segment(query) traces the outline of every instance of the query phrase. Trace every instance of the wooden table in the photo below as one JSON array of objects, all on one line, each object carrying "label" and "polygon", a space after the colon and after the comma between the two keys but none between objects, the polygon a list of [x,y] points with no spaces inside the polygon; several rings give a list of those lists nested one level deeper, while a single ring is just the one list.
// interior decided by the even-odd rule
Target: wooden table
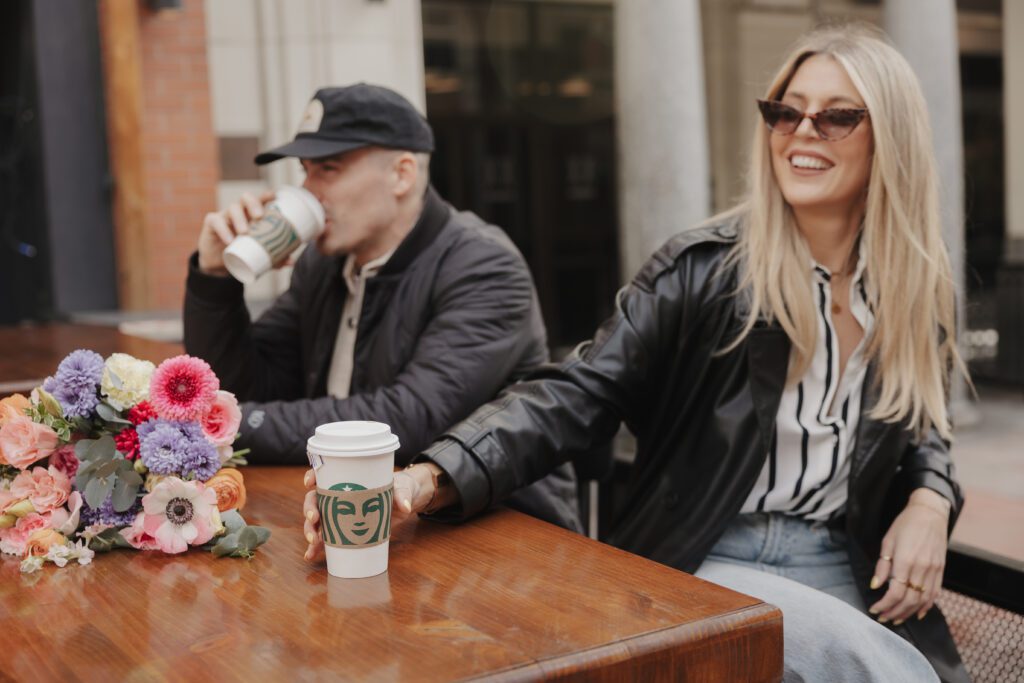
[{"label": "wooden table", "polygon": [[45,324],[21,326],[0,326],[0,397],[15,393],[26,394],[55,372],[57,365],[70,352],[81,348],[93,350],[106,357],[115,352],[121,352],[156,363],[183,352],[179,344],[153,341],[122,334],[112,327],[76,324]]},{"label": "wooden table", "polygon": [[391,543],[389,573],[368,580],[329,579],[324,566],[306,565],[301,527],[302,468],[249,467],[245,471],[250,503],[244,514],[249,521],[272,529],[272,537],[253,560],[219,559],[197,550],[179,556],[123,551],[100,556],[89,566],[51,567],[32,575],[21,575],[15,558],[0,560],[0,630],[6,643],[0,650],[0,673],[16,680],[297,680],[436,681],[487,677],[510,681],[541,679],[743,681],[780,680],[782,672],[782,616],[773,606],[509,510],[499,510],[457,527],[415,520],[398,527]]}]

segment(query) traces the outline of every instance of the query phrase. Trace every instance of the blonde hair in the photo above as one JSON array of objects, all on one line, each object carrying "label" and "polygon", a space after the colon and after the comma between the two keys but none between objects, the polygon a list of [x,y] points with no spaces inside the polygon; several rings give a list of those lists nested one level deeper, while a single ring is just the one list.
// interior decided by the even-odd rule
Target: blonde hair
[{"label": "blonde hair", "polygon": [[[866,357],[877,362],[880,396],[869,416],[892,423],[906,420],[919,438],[933,425],[944,439],[952,438],[947,403],[950,373],[954,366],[968,376],[955,344],[955,292],[948,255],[942,238],[937,179],[930,124],[922,90],[909,64],[877,31],[858,25],[817,29],[801,39],[767,88],[766,99],[780,99],[799,66],[811,55],[827,54],[844,68],[870,111],[873,152],[860,240],[866,259],[866,291],[876,320],[866,346]],[[738,292],[752,304],[740,336],[728,346],[734,349],[761,317],[778,321],[792,342],[794,358],[790,365],[789,382],[796,382],[810,366],[816,341],[817,323],[809,270],[810,252],[783,197],[772,170],[768,131],[760,121],[755,132],[747,200],[717,218],[741,216],[744,226],[728,262],[739,267]]]}]

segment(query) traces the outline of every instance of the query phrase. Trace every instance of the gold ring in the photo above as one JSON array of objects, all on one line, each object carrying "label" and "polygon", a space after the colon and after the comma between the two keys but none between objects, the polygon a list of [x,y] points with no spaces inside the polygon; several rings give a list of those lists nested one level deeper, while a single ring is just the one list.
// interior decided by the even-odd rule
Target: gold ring
[{"label": "gold ring", "polygon": [[901,579],[893,577],[890,580],[897,583],[904,585],[908,585],[908,581],[905,579]]},{"label": "gold ring", "polygon": [[886,555],[881,555],[880,558],[881,560],[889,562],[892,562],[893,557]]},{"label": "gold ring", "polygon": [[923,593],[925,589],[922,585],[911,583],[908,582],[908,587],[916,591],[921,592]]}]

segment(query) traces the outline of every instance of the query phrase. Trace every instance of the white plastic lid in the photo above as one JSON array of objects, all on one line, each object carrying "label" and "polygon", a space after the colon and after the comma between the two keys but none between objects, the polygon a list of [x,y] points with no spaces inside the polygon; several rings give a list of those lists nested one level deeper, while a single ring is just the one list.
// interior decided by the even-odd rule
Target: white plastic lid
[{"label": "white plastic lid", "polygon": [[349,457],[372,456],[396,451],[400,446],[398,437],[393,434],[387,424],[370,421],[340,421],[321,425],[316,428],[315,434],[307,440],[307,447],[324,456]]},{"label": "white plastic lid", "polygon": [[272,265],[269,254],[255,239],[248,235],[239,235],[227,247],[223,254],[225,267],[234,278],[245,284],[252,284],[258,276],[269,271]]}]

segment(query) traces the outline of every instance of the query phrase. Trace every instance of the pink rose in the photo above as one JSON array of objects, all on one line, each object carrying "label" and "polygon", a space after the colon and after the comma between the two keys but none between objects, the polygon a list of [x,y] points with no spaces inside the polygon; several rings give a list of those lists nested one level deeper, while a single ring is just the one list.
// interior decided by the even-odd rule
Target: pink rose
[{"label": "pink rose", "polygon": [[61,472],[53,467],[47,469],[42,467],[37,467],[21,472],[12,482],[10,492],[17,499],[29,499],[36,511],[41,514],[49,513],[63,506],[68,500],[71,490],[70,480]]},{"label": "pink rose", "polygon": [[56,448],[58,444],[58,438],[56,433],[48,427],[34,422],[26,416],[15,416],[8,420],[0,430],[0,457],[10,465],[23,470],[37,461],[50,455]]},{"label": "pink rose", "polygon": [[81,494],[77,491],[73,491],[70,495],[68,499],[67,507],[62,507],[55,510],[50,514],[50,526],[54,529],[63,534],[69,536],[77,530],[80,520],[80,515],[83,502]]},{"label": "pink rose", "polygon": [[31,513],[19,519],[14,527],[0,531],[0,552],[21,556],[25,554],[28,538],[37,530],[50,528],[48,517],[34,513]]},{"label": "pink rose", "polygon": [[211,408],[202,419],[202,427],[205,435],[214,445],[219,447],[231,444],[237,435],[242,416],[237,400],[232,393],[222,390],[218,390],[213,401]]},{"label": "pink rose", "polygon": [[71,444],[65,444],[52,453],[49,460],[49,465],[61,472],[69,479],[73,479],[77,473],[80,463],[75,453],[75,447]]},{"label": "pink rose", "polygon": [[146,532],[144,525],[146,515],[141,511],[136,517],[132,525],[124,528],[119,532],[126,541],[134,548],[140,550],[160,550],[160,545],[155,537]]}]

